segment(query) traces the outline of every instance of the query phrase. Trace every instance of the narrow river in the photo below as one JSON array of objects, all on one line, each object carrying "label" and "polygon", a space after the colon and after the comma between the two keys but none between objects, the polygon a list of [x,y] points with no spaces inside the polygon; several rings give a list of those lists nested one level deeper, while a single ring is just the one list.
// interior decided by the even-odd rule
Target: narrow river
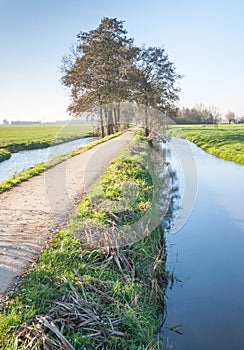
[{"label": "narrow river", "polygon": [[[213,157],[191,143],[191,148],[194,155],[197,172],[197,182],[198,186],[195,204],[191,213],[183,226],[176,233],[168,232],[167,237],[168,270],[172,275],[172,283],[166,291],[166,304],[165,321],[162,333],[165,343],[164,349],[181,350],[244,350],[244,208],[243,204],[244,196],[244,167]],[[178,175],[179,187],[183,186],[183,180],[176,156],[173,152],[168,152],[168,161],[172,163]],[[183,208],[176,213],[180,219]],[[174,142],[188,142],[182,140]]]},{"label": "narrow river", "polygon": [[60,155],[64,155],[68,153],[97,139],[98,138],[92,137],[88,137],[80,139],[53,146],[46,148],[31,150],[17,152],[12,154],[10,159],[0,162],[0,182],[1,182],[9,178],[15,173],[21,172],[21,171],[29,168],[40,162],[46,162],[51,160],[55,157]]}]

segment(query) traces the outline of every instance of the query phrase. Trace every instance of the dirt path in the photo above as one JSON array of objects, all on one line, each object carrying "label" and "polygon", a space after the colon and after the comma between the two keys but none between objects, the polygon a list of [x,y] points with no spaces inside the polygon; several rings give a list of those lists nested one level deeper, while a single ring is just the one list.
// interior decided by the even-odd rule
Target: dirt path
[{"label": "dirt path", "polygon": [[126,133],[105,143],[101,144],[86,152],[70,159],[39,175],[0,195],[0,295],[6,292],[15,284],[16,279],[35,258],[42,248],[46,240],[50,238],[53,232],[64,226],[66,220],[74,208],[75,202],[94,185],[108,165],[116,155],[131,139],[134,135],[134,132],[126,132]]}]

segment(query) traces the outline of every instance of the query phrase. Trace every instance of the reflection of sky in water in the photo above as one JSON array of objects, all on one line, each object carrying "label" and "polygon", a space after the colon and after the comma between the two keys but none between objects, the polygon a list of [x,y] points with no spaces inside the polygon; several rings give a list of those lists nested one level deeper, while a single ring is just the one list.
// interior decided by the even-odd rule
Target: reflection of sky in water
[{"label": "reflection of sky in water", "polygon": [[179,186],[179,190],[178,192],[180,199],[178,204],[179,206],[178,210],[174,213],[174,218],[171,230],[171,234],[177,233],[184,225],[191,213],[195,202],[197,191],[197,172],[195,160],[190,143],[186,142],[183,140],[178,140],[172,137],[171,141],[164,147],[167,147],[167,155],[170,166],[173,171],[175,170],[177,175],[177,181]]},{"label": "reflection of sky in water", "polygon": [[[244,213],[242,202],[244,195],[244,167],[208,155],[200,149],[192,145],[192,150],[196,159],[198,188],[196,201],[193,210],[185,224],[175,235],[167,234],[168,270],[174,274],[175,282],[172,289],[168,288],[166,302],[167,316],[164,328],[163,337],[168,339],[169,347],[171,344],[173,350],[203,350],[207,349],[224,350],[237,350],[244,349],[244,305],[243,301],[244,295]],[[168,329],[182,323],[178,330],[184,334],[182,336]]]},{"label": "reflection of sky in water", "polygon": [[193,146],[193,151],[198,159],[197,165],[199,176],[199,180],[204,181],[205,184],[213,190],[213,199],[216,203],[216,205],[221,205],[226,210],[226,214],[235,219],[235,223],[244,229],[244,210],[243,206],[244,190],[244,166],[236,164],[232,162],[228,162],[209,155],[197,147]]},{"label": "reflection of sky in water", "polygon": [[21,172],[21,171],[29,168],[40,162],[46,162],[50,160],[59,155],[63,155],[68,153],[78,148],[91,142],[96,138],[90,137],[85,138],[64,143],[59,145],[53,146],[46,148],[26,151],[22,151],[17,153],[13,153],[10,159],[2,162],[0,162],[0,182],[9,178],[15,173]]}]

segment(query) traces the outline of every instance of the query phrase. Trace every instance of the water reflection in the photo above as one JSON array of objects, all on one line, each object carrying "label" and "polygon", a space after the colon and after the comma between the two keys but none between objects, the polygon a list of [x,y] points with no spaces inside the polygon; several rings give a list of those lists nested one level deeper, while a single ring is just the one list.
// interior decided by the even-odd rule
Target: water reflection
[{"label": "water reflection", "polygon": [[153,152],[151,152],[151,159],[153,163],[154,169],[160,182],[158,188],[157,201],[161,218],[161,222],[165,230],[169,231],[172,228],[174,220],[173,219],[176,212],[179,206],[180,193],[179,180],[178,182],[177,172],[172,167],[171,163],[168,162],[169,157],[171,154],[171,149],[164,144],[160,142],[158,143],[154,142],[153,147]]},{"label": "water reflection", "polygon": [[[166,319],[162,334],[165,340],[165,349],[181,350],[197,349],[202,350],[208,349],[235,350],[244,349],[244,305],[243,301],[244,293],[244,279],[243,275],[244,263],[244,231],[243,227],[244,213],[241,200],[244,196],[244,167],[212,157],[193,145],[191,145],[196,160],[198,176],[198,192],[196,202],[193,211],[183,227],[175,234],[167,233],[167,241],[168,269],[172,275],[173,287],[166,290]],[[173,153],[167,154],[168,160],[172,164],[177,163]],[[179,208],[177,216],[180,216],[183,208]],[[181,186],[182,179],[179,175],[178,180]]]},{"label": "water reflection", "polygon": [[62,144],[41,149],[30,150],[26,151],[21,151],[17,153],[13,153],[10,159],[0,162],[0,182],[1,182],[9,178],[16,173],[20,172],[23,170],[30,168],[36,164],[42,162],[46,162],[52,159],[57,156],[66,154],[74,150],[95,140],[97,138],[91,137],[81,139],[68,142]]},{"label": "water reflection", "polygon": [[[204,179],[205,183],[214,191],[216,204],[223,207],[230,216],[234,219],[235,223],[243,229],[244,228],[243,201],[243,195],[242,186],[244,178],[244,166],[218,159],[207,154],[199,148],[192,146],[194,154],[195,152],[201,160],[198,165],[199,171]],[[209,170],[214,166],[214,172]]]}]

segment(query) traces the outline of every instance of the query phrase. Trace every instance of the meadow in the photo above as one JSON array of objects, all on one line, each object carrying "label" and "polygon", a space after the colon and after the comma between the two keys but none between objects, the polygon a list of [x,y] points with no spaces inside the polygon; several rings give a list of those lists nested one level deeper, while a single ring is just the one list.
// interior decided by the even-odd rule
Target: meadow
[{"label": "meadow", "polygon": [[244,164],[244,125],[232,124],[220,124],[216,125],[183,125],[171,127],[168,131],[170,135],[186,139],[194,143],[201,148],[207,152],[213,155],[226,160],[233,161],[240,164]]},{"label": "meadow", "polygon": [[6,156],[6,152],[14,153],[23,150],[42,148],[48,147],[51,145],[59,144],[64,142],[73,140],[81,138],[86,136],[90,136],[92,132],[92,126],[90,125],[77,124],[77,125],[52,125],[41,125],[13,126],[0,126],[0,158],[2,154]]}]

